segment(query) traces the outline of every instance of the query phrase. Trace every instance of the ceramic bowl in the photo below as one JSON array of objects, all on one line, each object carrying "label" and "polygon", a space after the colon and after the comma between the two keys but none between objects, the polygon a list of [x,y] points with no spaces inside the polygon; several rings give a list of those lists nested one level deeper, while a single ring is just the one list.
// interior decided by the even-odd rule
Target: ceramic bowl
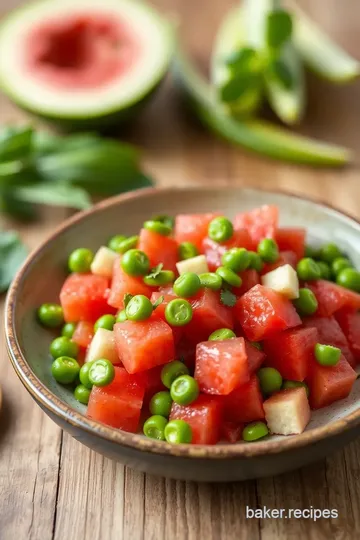
[{"label": "ceramic bowl", "polygon": [[323,458],[355,438],[360,431],[360,384],[358,380],[349,398],[314,413],[311,421],[304,434],[287,437],[271,437],[255,443],[221,444],[214,446],[171,445],[167,443],[148,439],[141,435],[122,432],[88,419],[85,414],[85,406],[76,402],[71,392],[56,383],[51,375],[48,348],[53,335],[36,322],[35,311],[42,302],[56,301],[65,275],[64,271],[67,254],[81,245],[95,249],[116,233],[131,235],[138,231],[143,221],[151,215],[165,213],[171,214],[221,211],[232,218],[236,212],[248,210],[263,204],[274,204],[279,206],[282,226],[307,226],[311,242],[336,241],[352,255],[355,265],[360,266],[360,225],[353,219],[325,205],[285,194],[240,188],[215,187],[208,189],[148,189],[109,199],[63,223],[42,245],[31,254],[17,275],[8,294],[6,309],[6,329],[7,345],[11,361],[21,381],[39,405],[56,423],[82,443],[100,453],[146,472],[181,479],[203,481],[231,481],[248,479],[281,473]]}]

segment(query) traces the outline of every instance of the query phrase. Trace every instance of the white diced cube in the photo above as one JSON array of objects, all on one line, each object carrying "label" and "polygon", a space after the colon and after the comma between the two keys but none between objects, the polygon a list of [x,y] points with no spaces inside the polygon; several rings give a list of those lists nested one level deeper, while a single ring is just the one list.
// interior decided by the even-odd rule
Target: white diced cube
[{"label": "white diced cube", "polygon": [[271,433],[281,435],[299,434],[303,432],[310,419],[311,413],[305,389],[304,387],[299,387],[288,389],[278,392],[272,396],[263,403],[267,425]]},{"label": "white diced cube", "polygon": [[91,265],[91,273],[109,278],[113,277],[112,276],[114,263],[118,256],[115,252],[104,246],[101,246],[95,255],[95,256]]},{"label": "white diced cube", "polygon": [[180,275],[189,272],[200,274],[209,272],[207,261],[205,255],[200,255],[178,262],[176,265],[178,271]]},{"label": "white diced cube", "polygon": [[297,274],[294,268],[290,264],[285,264],[266,274],[262,276],[261,280],[263,285],[274,290],[275,291],[290,299],[294,299],[299,297],[299,283]]},{"label": "white diced cube", "polygon": [[101,359],[106,359],[115,364],[120,363],[119,357],[116,348],[114,336],[114,332],[103,328],[99,328],[96,332],[89,346],[86,357],[85,361],[87,362],[96,360]]}]

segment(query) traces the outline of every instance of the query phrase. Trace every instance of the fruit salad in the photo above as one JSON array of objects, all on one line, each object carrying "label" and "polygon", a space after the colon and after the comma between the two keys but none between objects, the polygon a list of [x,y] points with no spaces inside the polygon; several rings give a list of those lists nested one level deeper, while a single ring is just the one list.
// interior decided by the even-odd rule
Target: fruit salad
[{"label": "fruit salad", "polygon": [[306,245],[306,228],[278,226],[279,212],[275,206],[263,206],[248,212],[241,212],[231,220],[219,213],[154,217],[144,223],[138,235],[127,237],[117,234],[95,252],[84,246],[69,254],[67,276],[60,291],[59,304],[44,304],[38,308],[38,319],[43,326],[62,331],[50,344],[52,375],[59,384],[67,385],[79,402],[85,406],[88,417],[112,427],[170,443],[213,444],[220,442],[256,441],[275,434],[284,436],[299,434],[306,428],[313,410],[325,407],[348,396],[357,377],[355,369],[360,360],[360,275],[346,254],[333,242],[317,247]]}]

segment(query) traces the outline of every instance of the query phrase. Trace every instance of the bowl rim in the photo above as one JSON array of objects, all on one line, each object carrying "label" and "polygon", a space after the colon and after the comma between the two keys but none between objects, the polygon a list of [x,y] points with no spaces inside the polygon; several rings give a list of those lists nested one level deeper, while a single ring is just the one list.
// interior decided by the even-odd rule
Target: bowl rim
[{"label": "bowl rim", "polygon": [[166,456],[177,456],[187,458],[221,459],[226,458],[239,459],[256,457],[268,454],[280,454],[316,443],[328,437],[333,437],[360,424],[360,408],[344,417],[324,426],[313,428],[298,435],[275,440],[269,438],[249,445],[241,442],[233,444],[201,445],[172,445],[166,442],[149,439],[137,433],[133,434],[110,427],[87,417],[73,408],[50,391],[33,373],[22,352],[15,330],[15,314],[18,291],[21,287],[32,264],[47,248],[48,244],[56,240],[60,234],[88,216],[132,199],[141,199],[158,193],[174,195],[174,191],[203,191],[213,192],[226,189],[250,190],[256,192],[283,195],[302,200],[331,210],[343,218],[347,218],[360,227],[360,221],[353,216],[321,200],[280,189],[265,189],[256,186],[246,185],[230,187],[219,184],[215,184],[210,187],[195,186],[177,187],[160,187],[144,188],[109,198],[65,220],[35,249],[31,252],[17,273],[8,291],[5,306],[5,335],[8,354],[16,373],[25,387],[40,406],[74,427],[79,428],[106,441],[136,450]]}]

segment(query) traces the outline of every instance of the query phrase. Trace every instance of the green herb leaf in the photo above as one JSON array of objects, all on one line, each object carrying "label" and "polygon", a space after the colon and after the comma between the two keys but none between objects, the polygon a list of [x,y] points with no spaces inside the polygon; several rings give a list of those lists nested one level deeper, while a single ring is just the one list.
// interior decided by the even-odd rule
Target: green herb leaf
[{"label": "green herb leaf", "polygon": [[14,190],[9,189],[1,192],[0,197],[0,211],[22,221],[32,221],[37,217],[37,212],[35,206],[31,203],[27,203],[23,201],[17,199],[14,195]]},{"label": "green herb leaf", "polygon": [[28,203],[44,204],[56,206],[64,206],[82,210],[90,207],[92,203],[86,191],[79,187],[63,184],[57,184],[40,183],[30,186],[17,187],[14,191],[14,196],[18,201],[22,201]]},{"label": "green herb leaf", "polygon": [[261,84],[261,78],[258,74],[252,73],[239,73],[225,83],[225,85],[220,88],[220,94],[221,100],[227,103],[233,102],[237,100],[242,98],[245,94],[258,88]]},{"label": "green herb leaf", "polygon": [[135,295],[133,295],[129,293],[125,293],[123,300],[124,304],[124,308],[126,308],[128,304],[133,297]]},{"label": "green herb leaf", "polygon": [[226,65],[230,68],[232,72],[236,73],[243,72],[260,72],[263,63],[261,57],[258,52],[254,49],[249,47],[243,47],[243,48],[233,51],[225,60]]},{"label": "green herb leaf", "polygon": [[272,61],[269,67],[269,72],[270,76],[280,83],[285,89],[289,90],[293,88],[294,84],[294,79],[292,73],[286,63],[280,59]]},{"label": "green herb leaf", "polygon": [[159,263],[155,268],[152,268],[150,272],[147,276],[149,278],[156,278],[160,273],[163,267],[163,263]]},{"label": "green herb leaf", "polygon": [[164,296],[160,296],[153,304],[153,310],[155,310],[164,300]]},{"label": "green herb leaf", "polygon": [[0,161],[12,161],[22,159],[30,153],[32,146],[33,129],[28,126],[6,126],[0,130]]},{"label": "green herb leaf", "polygon": [[10,284],[16,272],[28,254],[26,249],[17,233],[13,231],[0,232],[0,292],[4,292]]},{"label": "green herb leaf", "polygon": [[229,290],[227,289],[223,289],[220,294],[220,298],[223,305],[230,307],[234,307],[236,303],[237,299],[236,295]]},{"label": "green herb leaf", "polygon": [[289,12],[281,9],[277,9],[269,13],[267,17],[266,26],[266,42],[269,48],[278,50],[284,45],[287,40],[291,37],[293,25],[292,22],[292,18]]}]

